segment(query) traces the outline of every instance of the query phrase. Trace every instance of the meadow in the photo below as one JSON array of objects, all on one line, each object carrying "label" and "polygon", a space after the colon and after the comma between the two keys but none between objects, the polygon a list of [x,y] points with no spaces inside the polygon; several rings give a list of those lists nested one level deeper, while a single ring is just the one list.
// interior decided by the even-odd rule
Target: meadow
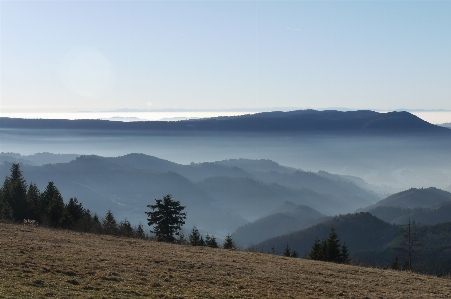
[{"label": "meadow", "polygon": [[290,258],[263,253],[237,251],[161,243],[153,241],[83,233],[61,230],[0,223],[0,298],[163,298],[449,298],[451,294],[451,279],[435,277],[400,271],[376,269]]}]

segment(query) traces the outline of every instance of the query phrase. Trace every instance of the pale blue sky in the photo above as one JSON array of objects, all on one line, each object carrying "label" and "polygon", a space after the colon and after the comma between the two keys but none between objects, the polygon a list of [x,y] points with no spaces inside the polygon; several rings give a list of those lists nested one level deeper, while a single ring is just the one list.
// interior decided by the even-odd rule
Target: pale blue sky
[{"label": "pale blue sky", "polygon": [[201,109],[293,107],[307,108],[345,107],[359,109],[395,109],[400,107],[414,109],[451,109],[451,1],[5,1],[1,0],[1,112],[65,112],[85,110],[136,109],[161,109],[168,108]]}]

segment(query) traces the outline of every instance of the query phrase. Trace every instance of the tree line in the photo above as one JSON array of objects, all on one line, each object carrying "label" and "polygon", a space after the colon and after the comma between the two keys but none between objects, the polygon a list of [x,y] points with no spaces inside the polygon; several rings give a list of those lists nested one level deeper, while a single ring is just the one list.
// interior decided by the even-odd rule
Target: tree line
[{"label": "tree line", "polygon": [[101,220],[97,214],[92,214],[89,209],[85,209],[81,203],[75,197],[70,199],[66,205],[60,192],[53,182],[49,182],[43,192],[38,188],[36,184],[31,183],[28,185],[21,172],[19,164],[12,164],[10,176],[6,177],[0,191],[0,220],[7,221],[20,222],[30,219],[37,221],[41,225],[51,227],[68,229],[83,232],[109,234],[129,237],[146,238],[145,233],[141,224],[134,228],[127,219],[117,222],[112,212],[109,209],[104,218]]}]

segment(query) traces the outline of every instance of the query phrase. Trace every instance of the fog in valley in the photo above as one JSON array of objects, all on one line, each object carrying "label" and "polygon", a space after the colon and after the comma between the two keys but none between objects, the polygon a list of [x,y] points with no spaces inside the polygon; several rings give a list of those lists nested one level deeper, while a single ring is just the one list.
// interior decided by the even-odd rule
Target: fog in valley
[{"label": "fog in valley", "polygon": [[[272,235],[256,236],[250,241],[244,237],[240,245],[246,246],[280,234],[301,229],[326,220],[328,216],[350,213],[372,205],[391,194],[414,187],[435,187],[447,190],[451,189],[451,141],[446,138],[422,136],[385,136],[266,133],[209,133],[203,132],[163,133],[107,131],[1,129],[1,159],[0,174],[3,178],[9,174],[12,161],[22,163],[22,170],[27,181],[36,183],[42,191],[50,180],[59,188],[65,200],[75,196],[86,207],[103,217],[109,207],[119,220],[126,218],[134,224],[146,224],[145,207],[168,193],[185,205],[188,215],[185,230],[189,231],[195,224],[203,234],[207,232],[222,237],[239,229],[235,235],[239,243],[240,235],[250,222],[273,227]],[[279,229],[270,223],[279,223]],[[47,152],[60,155],[38,154]],[[275,219],[281,214],[283,221]],[[273,216],[275,222],[268,221]]]}]

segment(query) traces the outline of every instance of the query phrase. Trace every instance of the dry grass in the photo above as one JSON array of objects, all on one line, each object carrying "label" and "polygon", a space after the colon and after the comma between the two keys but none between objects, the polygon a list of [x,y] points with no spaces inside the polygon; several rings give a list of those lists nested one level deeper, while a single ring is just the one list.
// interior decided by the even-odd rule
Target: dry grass
[{"label": "dry grass", "polygon": [[153,298],[347,298],[451,298],[451,280],[403,272],[356,267],[274,256],[266,254],[243,252],[165,244],[149,241],[95,235],[7,224],[0,224],[0,298],[134,298],[138,297]]}]

